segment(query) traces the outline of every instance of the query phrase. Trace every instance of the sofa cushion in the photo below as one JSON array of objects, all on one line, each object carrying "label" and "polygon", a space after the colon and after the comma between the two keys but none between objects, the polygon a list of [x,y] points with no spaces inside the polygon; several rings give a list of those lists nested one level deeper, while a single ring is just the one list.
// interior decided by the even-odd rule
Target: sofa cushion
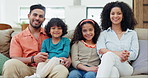
[{"label": "sofa cushion", "polygon": [[139,41],[140,40],[148,40],[148,29],[140,28],[136,28],[135,30],[137,33]]},{"label": "sofa cushion", "polygon": [[5,62],[5,60],[6,62],[9,58],[0,53],[0,76],[2,73],[3,65]]},{"label": "sofa cushion", "polygon": [[138,58],[134,61],[132,65],[134,69],[133,75],[140,74],[148,74],[148,40],[139,40],[139,43],[140,49]]},{"label": "sofa cushion", "polygon": [[121,78],[148,78],[148,75],[136,75],[132,76],[128,76],[120,77]]},{"label": "sofa cushion", "polygon": [[74,30],[69,30],[68,33],[63,37],[66,37],[70,39],[72,39],[74,34]]},{"label": "sofa cushion", "polygon": [[6,56],[9,57],[9,50],[11,37],[12,32],[14,32],[14,30],[12,29],[8,29],[4,30],[0,30],[0,53],[1,53]]}]

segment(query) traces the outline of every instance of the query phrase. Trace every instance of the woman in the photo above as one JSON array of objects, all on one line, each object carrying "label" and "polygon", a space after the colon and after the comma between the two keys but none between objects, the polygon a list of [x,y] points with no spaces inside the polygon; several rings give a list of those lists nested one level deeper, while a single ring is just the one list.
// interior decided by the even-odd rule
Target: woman
[{"label": "woman", "polygon": [[134,17],[134,15],[130,7],[125,3],[116,1],[116,2],[107,3],[103,9],[101,16],[101,24],[103,31],[100,36],[97,43],[97,51],[100,56],[102,56],[101,60],[101,64],[99,66],[97,74],[97,78],[106,77],[106,78],[113,77],[119,78],[121,76],[125,76],[132,75],[133,71],[133,68],[128,62],[137,58],[139,47],[138,41],[137,34],[134,30],[134,28],[137,23]]}]

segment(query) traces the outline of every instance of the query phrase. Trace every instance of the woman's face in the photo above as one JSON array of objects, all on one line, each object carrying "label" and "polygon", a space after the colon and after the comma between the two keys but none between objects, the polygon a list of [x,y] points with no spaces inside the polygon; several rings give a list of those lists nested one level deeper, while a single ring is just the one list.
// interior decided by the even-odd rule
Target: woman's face
[{"label": "woman's face", "polygon": [[111,10],[110,15],[110,19],[113,25],[120,25],[123,18],[123,14],[120,8],[118,7],[113,7]]},{"label": "woman's face", "polygon": [[87,23],[83,25],[82,28],[82,33],[84,38],[89,41],[92,41],[93,36],[94,38],[95,33],[94,32],[94,28],[92,24]]}]

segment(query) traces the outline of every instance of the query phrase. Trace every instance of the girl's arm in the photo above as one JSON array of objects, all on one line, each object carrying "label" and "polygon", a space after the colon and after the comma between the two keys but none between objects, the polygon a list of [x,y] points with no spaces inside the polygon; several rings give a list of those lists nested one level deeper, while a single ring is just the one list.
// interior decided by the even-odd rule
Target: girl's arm
[{"label": "girl's arm", "polygon": [[77,69],[80,69],[86,71],[90,71],[97,72],[98,68],[97,66],[95,67],[96,66],[92,67],[85,66],[80,63],[80,64],[77,65]]},{"label": "girl's arm", "polygon": [[74,43],[71,48],[71,54],[72,64],[74,68],[77,68],[77,66],[80,62],[78,58],[80,57],[78,56],[79,48],[78,43]]}]

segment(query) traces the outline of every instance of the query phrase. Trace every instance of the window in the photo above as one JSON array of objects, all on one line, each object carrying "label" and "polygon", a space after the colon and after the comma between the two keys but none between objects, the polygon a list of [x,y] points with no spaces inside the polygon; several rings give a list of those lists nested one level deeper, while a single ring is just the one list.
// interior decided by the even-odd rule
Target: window
[{"label": "window", "polygon": [[20,12],[19,23],[20,23],[24,22],[29,23],[28,16],[29,11],[29,7],[20,7]]},{"label": "window", "polygon": [[99,25],[101,24],[100,15],[102,11],[103,7],[87,7],[86,12],[86,18],[88,19],[92,19],[96,21]]},{"label": "window", "polygon": [[[46,19],[43,24],[44,27],[51,18],[56,18],[57,17],[63,20],[64,22],[65,20],[65,8],[63,7],[46,7],[46,13],[45,17]],[[29,9],[31,8],[27,7],[20,7],[20,13],[19,22],[21,23],[25,23],[23,22],[28,23],[29,23],[28,17],[27,16],[29,12]]]}]

